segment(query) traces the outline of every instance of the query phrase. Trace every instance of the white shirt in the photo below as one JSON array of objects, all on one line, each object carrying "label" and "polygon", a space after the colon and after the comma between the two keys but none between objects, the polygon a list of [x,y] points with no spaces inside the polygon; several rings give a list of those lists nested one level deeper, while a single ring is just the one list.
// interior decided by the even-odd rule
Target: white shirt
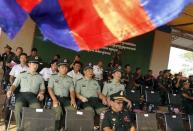
[{"label": "white shirt", "polygon": [[76,73],[75,74],[74,70],[71,71],[66,74],[71,77],[72,77],[74,84],[75,84],[77,80],[79,80],[83,78],[83,76],[80,72]]},{"label": "white shirt", "polygon": [[9,74],[11,76],[17,77],[20,73],[24,71],[28,71],[28,66],[26,65],[22,67],[21,64],[16,64],[18,65],[14,65]]},{"label": "white shirt", "polygon": [[99,67],[98,65],[94,65],[93,67],[93,71],[95,76],[93,77],[97,80],[102,80],[103,78],[103,68]]},{"label": "white shirt", "polygon": [[39,73],[41,74],[44,80],[44,81],[48,81],[52,74],[55,74],[57,72],[54,72],[50,69],[52,68],[43,68]]}]

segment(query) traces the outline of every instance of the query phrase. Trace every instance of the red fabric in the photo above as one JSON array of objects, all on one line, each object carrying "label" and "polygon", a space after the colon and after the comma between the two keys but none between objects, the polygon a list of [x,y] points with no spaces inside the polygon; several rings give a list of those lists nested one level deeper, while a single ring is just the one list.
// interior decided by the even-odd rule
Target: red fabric
[{"label": "red fabric", "polygon": [[[129,4],[131,5],[129,6],[125,6],[124,3],[129,1],[127,0],[110,0],[106,2],[105,1],[105,0],[69,0],[59,0],[59,3],[64,14],[64,16],[72,32],[72,33],[76,40],[81,50],[89,50],[96,49],[109,45],[113,44],[132,37],[142,34],[146,32],[150,31],[156,27],[151,23],[150,19],[143,8],[140,5],[140,1],[138,0],[131,0]],[[117,28],[118,32],[119,30],[120,25],[114,26],[110,25],[109,27],[108,22],[108,20],[103,20],[109,16],[110,16],[113,11],[117,12],[118,14],[117,16],[121,15],[122,21],[119,23],[124,23],[129,27],[126,31],[126,34],[124,29],[117,33],[116,30]],[[102,11],[106,12],[108,13],[104,13],[104,19],[100,16],[99,11],[98,13],[95,6],[97,5]],[[114,9],[111,11],[107,10],[110,8]],[[118,39],[119,35],[120,35],[121,39]],[[109,20],[109,23],[111,23],[111,20]],[[115,30],[113,33],[111,30]],[[121,36],[123,33],[125,35]],[[113,18],[116,19],[116,17]]]},{"label": "red fabric", "polygon": [[18,4],[22,7],[22,9],[29,13],[32,11],[35,6],[39,4],[42,0],[16,0]]},{"label": "red fabric", "polygon": [[116,39],[106,27],[102,20],[98,15],[92,5],[92,0],[69,0],[65,1],[63,0],[59,0],[60,5],[62,9],[66,20],[81,50],[84,50],[95,49],[99,47],[104,47],[104,45],[110,43],[110,41],[115,40],[116,42]]}]

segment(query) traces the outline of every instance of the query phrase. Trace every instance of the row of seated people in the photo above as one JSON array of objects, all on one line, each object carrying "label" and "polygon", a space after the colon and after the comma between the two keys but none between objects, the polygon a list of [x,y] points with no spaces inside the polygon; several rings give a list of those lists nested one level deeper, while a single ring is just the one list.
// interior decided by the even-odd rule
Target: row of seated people
[{"label": "row of seated people", "polygon": [[[141,70],[139,69],[136,70],[136,75],[129,74],[129,69],[129,65],[125,65],[125,72],[122,74],[123,76],[120,75],[122,71],[116,71],[117,73],[115,73],[113,68],[109,71],[111,75],[108,75],[109,77],[108,81],[104,82],[104,86],[100,86],[103,85],[103,81],[102,83],[100,78],[96,81],[99,83],[100,89],[102,92],[100,97],[101,97],[103,104],[108,103],[108,98],[106,103],[101,96],[104,95],[108,97],[113,93],[117,92],[117,89],[113,87],[119,87],[118,89],[118,90],[122,90],[129,89],[131,88],[136,90],[140,87],[146,85],[144,86],[153,87],[156,91],[160,91],[160,94],[163,94],[162,105],[166,104],[167,94],[167,92],[171,92],[167,81],[171,79],[169,76],[169,71],[164,71],[162,75],[161,74],[158,80],[157,79],[158,83],[152,76],[151,71],[149,73],[149,77],[146,76],[144,79],[141,75]],[[78,70],[78,72],[81,66],[80,62],[74,62],[72,66],[73,70],[67,74],[72,78],[73,83],[77,88],[74,89],[77,91],[78,88],[82,88],[82,87],[78,87],[77,85],[83,85],[83,88],[86,84],[78,83],[80,82],[76,80],[81,78],[78,77],[84,78],[83,75],[81,77],[80,71],[76,75],[73,71]],[[13,84],[14,79],[12,78],[17,78],[17,74],[19,77],[19,74],[20,70],[19,70],[16,65],[14,69],[13,67],[10,73],[10,76],[12,76],[10,82],[11,80]],[[22,62],[18,65],[19,67],[23,64],[25,68],[21,68],[27,70],[28,67],[24,64],[26,61],[26,55],[23,54],[19,56]],[[48,71],[43,70],[39,72],[41,73],[44,78],[45,83],[49,84],[48,83],[48,79],[50,82],[51,80],[48,76],[44,75]],[[52,61],[51,67],[46,70],[55,68],[55,73],[57,73],[56,70],[60,67],[56,67],[59,65],[57,61]],[[117,81],[113,81],[111,76],[112,74],[114,78],[116,74],[120,80],[119,81],[120,83],[121,79],[124,84],[124,85],[119,83],[117,86]],[[179,88],[177,87],[178,83],[184,82],[183,78],[179,78],[181,79],[177,81],[175,85],[179,90],[183,89],[184,88]],[[80,101],[88,101],[82,97],[76,92],[76,95]],[[84,95],[90,98],[95,97],[95,95],[87,96],[90,93],[85,93]],[[41,92],[38,96],[38,98],[42,99],[42,97]],[[53,102],[53,106],[58,101],[54,101],[54,98],[52,98]],[[57,80],[52,83],[57,84],[59,80]],[[29,59],[29,63],[33,63],[33,61]],[[34,59],[39,57],[33,57],[34,62],[35,61]],[[94,71],[90,74],[94,75]],[[60,94],[59,91],[55,91],[59,94]],[[90,90],[84,89],[88,92]],[[60,84],[59,87],[63,87]],[[102,90],[101,87],[105,87]],[[22,90],[20,89],[19,93]],[[151,78],[150,80],[147,78]],[[187,98],[190,96],[189,94]],[[93,69],[93,66],[89,66],[92,67]],[[21,81],[17,82],[20,83],[20,82]],[[33,83],[34,82],[30,83],[33,84]],[[84,74],[84,69],[83,72]],[[191,82],[190,85],[191,87]],[[84,108],[84,103],[83,106]]]},{"label": "row of seated people", "polygon": [[[193,122],[191,118],[193,118],[192,115],[188,115],[187,117],[180,114],[170,114],[166,113],[162,114],[152,114],[152,110],[147,110],[143,112],[136,112],[136,114],[132,113],[131,109],[125,108],[124,107],[124,103],[126,99],[124,94],[123,91],[118,91],[120,92],[111,95],[109,101],[109,109],[106,110],[105,113],[101,113],[101,129],[107,131],[110,129],[115,129],[119,131],[125,131],[129,129],[130,127],[132,131],[134,131],[136,126],[138,130],[156,130],[160,129],[164,130],[166,127],[166,129],[175,130],[180,130],[185,129],[187,130],[192,129],[190,124]],[[158,93],[151,91],[145,91],[145,102],[150,104],[150,103],[155,105],[159,104],[159,95]],[[169,99],[169,103],[173,106],[178,106],[182,103],[179,102],[180,100],[179,96],[175,94],[170,94],[168,98]],[[138,91],[132,90],[131,91],[132,94],[128,96],[134,103],[140,100],[141,100],[138,95]],[[70,128],[68,124],[68,129],[74,129],[78,130],[79,128],[84,129],[91,129],[90,126],[85,126],[87,125],[83,122],[84,123],[77,123],[77,127],[75,128],[71,127]],[[72,117],[74,116],[71,114],[76,114],[76,111],[72,112],[68,110],[68,114],[70,112]],[[74,121],[75,123],[77,119],[79,119],[77,114],[76,118],[77,117]],[[87,112],[84,112],[85,115],[88,115],[88,109]],[[92,119],[89,119],[91,124],[92,126]],[[158,100],[151,100],[157,98]],[[66,119],[70,118],[68,116]],[[139,98],[135,98],[133,97],[138,97]],[[185,125],[182,123],[185,122]],[[160,113],[158,112],[156,111],[156,113]],[[135,96],[132,95],[135,94]],[[79,125],[82,124],[84,125]]]},{"label": "row of seated people", "polygon": [[[120,69],[115,69],[113,72],[113,80],[109,83],[105,83],[102,93],[99,85],[97,81],[92,78],[93,74],[93,70],[91,65],[89,65],[84,68],[84,78],[76,82],[75,90],[76,96],[82,103],[83,109],[87,110],[91,110],[95,109],[96,113],[100,114],[100,113],[106,109],[105,105],[108,105],[109,97],[113,94],[120,90],[124,90],[124,85],[120,84],[121,77],[121,73]],[[44,90],[45,88],[43,80],[36,72],[38,65],[38,60],[32,58],[29,62],[29,71],[21,73],[16,79],[13,84],[11,88],[8,92],[8,98],[10,95],[20,84],[20,92],[16,100],[16,121],[18,125],[19,123],[21,110],[24,104],[28,103],[33,108],[40,108],[40,106],[37,102],[36,96],[34,100],[34,94],[38,93],[37,97],[39,100],[43,100],[44,96]],[[73,110],[72,106],[76,108],[75,96],[73,86],[73,82],[72,78],[66,76],[68,64],[66,59],[58,63],[59,69],[59,74],[53,74],[50,78],[48,84],[48,91],[53,101],[53,108],[56,113],[56,119],[61,120],[63,113],[63,108],[67,109],[71,109]],[[35,88],[38,84],[40,92],[38,92],[37,87]],[[130,102],[127,98],[126,100],[131,107]],[[32,73],[29,72],[31,68]],[[68,95],[70,91],[70,98]],[[33,79],[30,77],[34,77]],[[35,75],[36,77],[32,76]],[[101,104],[100,99],[102,102]]]},{"label": "row of seated people", "polygon": [[[61,128],[62,124],[59,123],[64,117],[64,110],[67,109],[71,110],[75,110],[77,106],[75,98],[77,98],[81,103],[84,110],[89,110],[98,114],[106,110],[109,102],[109,96],[117,92],[117,91],[124,90],[124,85],[120,84],[121,73],[120,69],[113,69],[113,76],[114,78],[111,83],[107,83],[104,86],[103,93],[101,93],[101,88],[97,81],[93,79],[93,67],[90,65],[85,66],[83,71],[84,73],[84,77],[76,82],[74,87],[73,78],[67,76],[68,68],[68,63],[66,58],[57,63],[58,69],[58,73],[52,74],[48,82],[48,92],[52,100],[53,110],[54,110],[57,122],[57,129]],[[40,108],[40,105],[38,101],[42,101],[44,99],[45,89],[44,81],[41,75],[36,72],[38,68],[39,63],[38,58],[33,58],[28,61],[29,68],[27,71],[21,72],[15,80],[10,88],[7,92],[7,97],[10,98],[12,94],[15,90],[19,88],[19,92],[15,94],[16,96],[15,112],[16,122],[17,128],[20,129],[21,117],[22,108],[27,105],[32,108]],[[132,106],[129,100],[124,100],[128,102],[128,106]]]}]

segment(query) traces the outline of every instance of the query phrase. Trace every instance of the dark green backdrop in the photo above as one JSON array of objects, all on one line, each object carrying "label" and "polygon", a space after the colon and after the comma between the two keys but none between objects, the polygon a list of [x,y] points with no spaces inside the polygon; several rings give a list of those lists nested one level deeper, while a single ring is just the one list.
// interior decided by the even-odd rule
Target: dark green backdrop
[{"label": "dark green backdrop", "polygon": [[[143,35],[133,38],[127,41],[136,44],[136,51],[127,50],[123,50],[122,59],[122,61],[123,65],[128,64],[129,64],[132,66],[133,70],[134,71],[136,67],[141,67],[144,74],[149,68],[150,60],[152,49],[153,44],[154,32],[150,32]],[[38,30],[37,30],[35,35],[34,42],[34,48],[35,46],[38,50],[39,54],[45,62],[49,62],[55,54],[60,54],[62,58],[65,57],[71,60],[72,61],[77,53],[77,52],[60,47],[48,41],[44,41],[43,42],[42,37]],[[103,60],[105,65],[106,66],[112,58],[111,57],[111,56],[99,54],[97,53],[83,51],[78,53],[81,55],[81,60],[83,63],[86,62],[91,62],[95,63],[99,60]]]}]

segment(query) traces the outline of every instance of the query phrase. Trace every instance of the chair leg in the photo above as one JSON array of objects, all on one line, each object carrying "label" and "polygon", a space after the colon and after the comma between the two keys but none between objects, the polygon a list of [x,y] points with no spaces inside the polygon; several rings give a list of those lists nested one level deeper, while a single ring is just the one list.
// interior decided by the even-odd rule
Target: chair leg
[{"label": "chair leg", "polygon": [[11,110],[10,117],[9,118],[8,125],[6,131],[8,131],[10,126],[12,116],[13,112],[13,110]]}]

